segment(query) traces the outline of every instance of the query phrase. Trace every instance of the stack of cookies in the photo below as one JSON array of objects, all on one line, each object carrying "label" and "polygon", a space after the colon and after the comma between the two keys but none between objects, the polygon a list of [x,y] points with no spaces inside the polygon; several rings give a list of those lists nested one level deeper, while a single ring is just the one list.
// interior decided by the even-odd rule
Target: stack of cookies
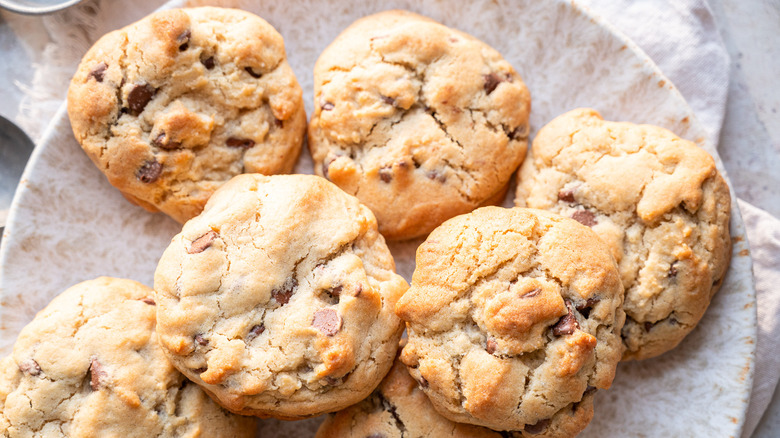
[{"label": "stack of cookies", "polygon": [[[307,128],[301,89],[287,61],[283,38],[263,19],[239,10],[206,7],[159,12],[102,38],[85,56],[71,83],[67,106],[75,136],[93,162],[126,198],[151,211],[162,211],[184,225],[160,258],[152,290],[134,281],[105,277],[80,283],[59,295],[20,334],[12,355],[0,362],[0,430],[3,436],[254,436],[254,417],[297,420],[332,412],[317,432],[317,437],[572,437],[583,431],[593,416],[596,393],[611,386],[619,361],[654,357],[675,347],[697,324],[722,281],[729,261],[729,192],[710,155],[661,127],[604,121],[596,111],[578,108],[540,128],[528,155],[530,93],[517,72],[497,51],[471,36],[412,13],[392,10],[357,20],[322,53],[314,68],[314,112],[308,125],[308,142],[317,175],[286,175],[296,163]],[[410,286],[398,273],[386,241],[423,237]],[[514,174],[518,181],[514,208],[494,207],[504,201]]]}]

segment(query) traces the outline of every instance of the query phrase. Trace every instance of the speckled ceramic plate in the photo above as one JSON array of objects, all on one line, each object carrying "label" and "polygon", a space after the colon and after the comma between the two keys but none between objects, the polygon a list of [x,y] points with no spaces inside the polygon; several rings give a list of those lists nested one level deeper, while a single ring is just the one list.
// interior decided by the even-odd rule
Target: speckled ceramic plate
[{"label": "speckled ceramic plate", "polygon": [[[500,51],[520,72],[533,94],[532,133],[557,115],[579,106],[594,106],[609,120],[623,120],[660,125],[695,141],[715,156],[720,170],[724,171],[713,144],[705,144],[705,132],[680,94],[635,45],[598,17],[568,1],[506,0],[479,0],[464,4],[439,0],[430,2],[362,0],[302,1],[293,2],[222,1],[213,3],[243,7],[266,18],[284,35],[290,61],[305,91],[308,114],[312,114],[312,69],[317,56],[342,29],[361,16],[391,8],[410,9],[475,35]],[[126,202],[91,163],[73,138],[64,109],[52,123],[27,168],[13,206],[0,257],[0,353],[7,354],[21,328],[60,291],[77,282],[102,275],[132,278],[151,286],[157,259],[180,226],[162,215],[148,213]],[[727,279],[698,328],[676,350],[645,362],[620,364],[612,390],[598,393],[595,418],[582,437],[664,436],[739,436],[748,402],[755,345],[755,296],[743,222],[734,200],[731,223],[733,255]],[[313,436],[320,419],[290,423],[262,420],[259,433],[265,436]],[[410,280],[416,241],[392,246],[400,272]],[[296,171],[311,174],[311,163],[305,151]]]}]

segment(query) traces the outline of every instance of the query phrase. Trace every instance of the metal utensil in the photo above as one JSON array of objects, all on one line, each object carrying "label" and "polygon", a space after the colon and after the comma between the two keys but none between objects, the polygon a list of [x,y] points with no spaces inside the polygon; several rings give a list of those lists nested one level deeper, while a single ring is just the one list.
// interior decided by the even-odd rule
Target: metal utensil
[{"label": "metal utensil", "polygon": [[52,13],[64,9],[80,2],[82,0],[0,0],[0,7],[11,11],[23,14],[36,15]]},{"label": "metal utensil", "polygon": [[0,241],[2,238],[2,234],[13,197],[28,159],[34,148],[34,144],[27,134],[13,123],[0,115]]}]

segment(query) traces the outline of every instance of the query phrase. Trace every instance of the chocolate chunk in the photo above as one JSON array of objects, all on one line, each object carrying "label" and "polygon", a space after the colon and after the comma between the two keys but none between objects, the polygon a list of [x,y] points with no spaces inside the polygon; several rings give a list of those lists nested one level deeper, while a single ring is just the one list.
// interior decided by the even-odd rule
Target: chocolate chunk
[{"label": "chocolate chunk", "polygon": [[543,433],[549,426],[552,420],[548,419],[543,419],[536,423],[531,425],[525,425],[524,432],[531,434],[538,434]]},{"label": "chocolate chunk", "polygon": [[195,335],[194,340],[198,345],[202,346],[206,346],[209,344],[209,340],[205,338],[200,334],[196,334],[198,335]]},{"label": "chocolate chunk", "polygon": [[425,378],[422,376],[421,375],[419,383],[420,387],[424,389],[429,387],[429,383],[426,378]]},{"label": "chocolate chunk", "polygon": [[558,200],[570,203],[572,203],[576,202],[574,197],[574,193],[573,189],[563,189],[558,192]]},{"label": "chocolate chunk", "polygon": [[276,118],[274,120],[274,125],[278,128],[282,128],[284,125],[284,121]]},{"label": "chocolate chunk", "polygon": [[90,362],[89,372],[90,374],[90,386],[92,390],[96,390],[105,383],[108,375],[101,364],[96,358],[92,358]]},{"label": "chocolate chunk", "polygon": [[154,299],[149,297],[144,297],[146,298],[142,298],[141,301],[148,305],[156,305],[156,303]]},{"label": "chocolate chunk", "polygon": [[488,339],[486,343],[486,352],[490,354],[493,354],[496,350],[498,346],[495,340],[493,339]]},{"label": "chocolate chunk", "polygon": [[521,298],[532,298],[537,296],[541,293],[542,289],[540,288],[534,288],[534,289],[522,295]]},{"label": "chocolate chunk", "polygon": [[426,174],[429,179],[433,180],[437,180],[442,183],[446,181],[447,177],[444,173],[439,171],[440,170],[433,169]]},{"label": "chocolate chunk", "polygon": [[201,63],[206,67],[206,69],[210,70],[214,68],[216,64],[213,55],[209,57],[204,59],[201,59]]},{"label": "chocolate chunk", "polygon": [[155,158],[150,161],[146,161],[142,166],[136,173],[136,177],[142,182],[147,184],[155,182],[160,176],[162,172],[162,164],[157,161]]},{"label": "chocolate chunk", "polygon": [[144,109],[154,96],[157,90],[149,84],[136,84],[128,95],[128,103],[130,111],[133,116],[138,116]]},{"label": "chocolate chunk", "polygon": [[594,226],[598,223],[596,219],[595,214],[590,211],[586,210],[578,210],[573,213],[571,217],[582,224],[590,227]]},{"label": "chocolate chunk", "polygon": [[492,93],[503,80],[502,78],[495,73],[491,73],[483,76],[485,82],[483,87],[488,95]]},{"label": "chocolate chunk", "polygon": [[105,74],[108,67],[105,62],[102,62],[93,67],[88,76],[88,77],[92,77],[98,82],[103,82]]},{"label": "chocolate chunk", "polygon": [[572,305],[570,301],[566,300],[565,303],[568,312],[565,316],[561,317],[557,323],[553,327],[553,334],[556,336],[571,335],[579,326],[579,325],[573,313],[573,309]]},{"label": "chocolate chunk", "polygon": [[586,318],[588,318],[592,307],[600,301],[600,298],[596,297],[592,297],[587,299],[585,303],[576,306],[576,309]]},{"label": "chocolate chunk", "polygon": [[163,149],[170,150],[176,149],[181,147],[181,143],[177,142],[172,142],[162,130],[152,142],[156,146]]},{"label": "chocolate chunk", "polygon": [[677,261],[674,261],[670,266],[667,276],[669,278],[674,278],[676,277],[678,273],[678,269],[676,267]]},{"label": "chocolate chunk", "polygon": [[380,178],[383,182],[387,183],[391,182],[391,181],[393,177],[392,167],[390,166],[384,166],[379,169],[378,173]]},{"label": "chocolate chunk", "polygon": [[395,99],[391,97],[382,95],[381,97],[384,103],[389,104],[387,105],[395,106]]},{"label": "chocolate chunk", "polygon": [[320,105],[322,111],[329,111],[333,109],[334,109],[334,104],[330,102],[325,102]]},{"label": "chocolate chunk", "polygon": [[257,337],[265,331],[265,327],[263,323],[258,325],[254,325],[250,330],[246,337],[246,341],[250,341]]},{"label": "chocolate chunk", "polygon": [[18,366],[21,371],[32,376],[36,376],[41,373],[41,369],[38,363],[33,359],[29,359],[20,363]]},{"label": "chocolate chunk", "polygon": [[191,244],[190,248],[186,249],[188,254],[195,254],[200,253],[204,251],[210,247],[218,235],[215,231],[211,230],[194,240]]},{"label": "chocolate chunk", "polygon": [[511,140],[524,139],[528,138],[529,132],[529,126],[526,124],[517,127],[508,134],[508,136]]},{"label": "chocolate chunk", "polygon": [[328,294],[334,297],[339,297],[343,288],[342,284],[337,286],[327,291]]},{"label": "chocolate chunk", "polygon": [[342,320],[336,310],[330,308],[327,308],[316,311],[313,317],[312,325],[328,336],[332,336],[339,332],[342,325]]},{"label": "chocolate chunk", "polygon": [[649,332],[656,324],[657,323],[651,322],[645,322],[644,325],[644,329]]},{"label": "chocolate chunk", "polygon": [[229,147],[242,148],[247,149],[251,148],[255,145],[255,141],[248,139],[244,139],[233,137],[226,139],[226,145]]},{"label": "chocolate chunk", "polygon": [[284,305],[288,303],[294,291],[297,286],[297,280],[294,278],[288,278],[282,286],[281,288],[277,288],[272,291],[272,296],[274,300],[281,305]]},{"label": "chocolate chunk", "polygon": [[187,28],[182,34],[177,37],[177,42],[179,45],[179,49],[180,51],[184,51],[188,49],[191,36],[191,31]]},{"label": "chocolate chunk", "polygon": [[246,71],[253,77],[255,78],[259,78],[262,77],[262,73],[255,72],[252,68],[253,67],[246,67],[245,70]]}]

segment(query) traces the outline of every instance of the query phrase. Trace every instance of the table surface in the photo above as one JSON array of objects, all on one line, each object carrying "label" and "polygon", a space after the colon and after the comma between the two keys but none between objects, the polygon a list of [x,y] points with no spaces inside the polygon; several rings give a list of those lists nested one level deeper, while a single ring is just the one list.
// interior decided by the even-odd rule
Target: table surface
[{"label": "table surface", "polygon": [[[739,0],[709,0],[710,4],[725,44],[731,57],[730,84],[727,109],[718,150],[733,184],[738,197],[780,218],[780,129],[780,89],[775,84],[780,65],[780,1],[774,0],[747,1]],[[0,52],[4,61],[0,63],[0,88],[2,95],[0,102],[0,115],[15,121],[21,120],[20,106],[26,91],[31,89],[33,66],[41,61],[51,36],[46,33],[40,17],[21,16],[2,11],[0,15]],[[771,405],[753,436],[763,438],[775,437],[780,427],[780,391],[776,391]],[[47,122],[43,120],[37,125],[24,126],[35,141],[39,138]]]}]

